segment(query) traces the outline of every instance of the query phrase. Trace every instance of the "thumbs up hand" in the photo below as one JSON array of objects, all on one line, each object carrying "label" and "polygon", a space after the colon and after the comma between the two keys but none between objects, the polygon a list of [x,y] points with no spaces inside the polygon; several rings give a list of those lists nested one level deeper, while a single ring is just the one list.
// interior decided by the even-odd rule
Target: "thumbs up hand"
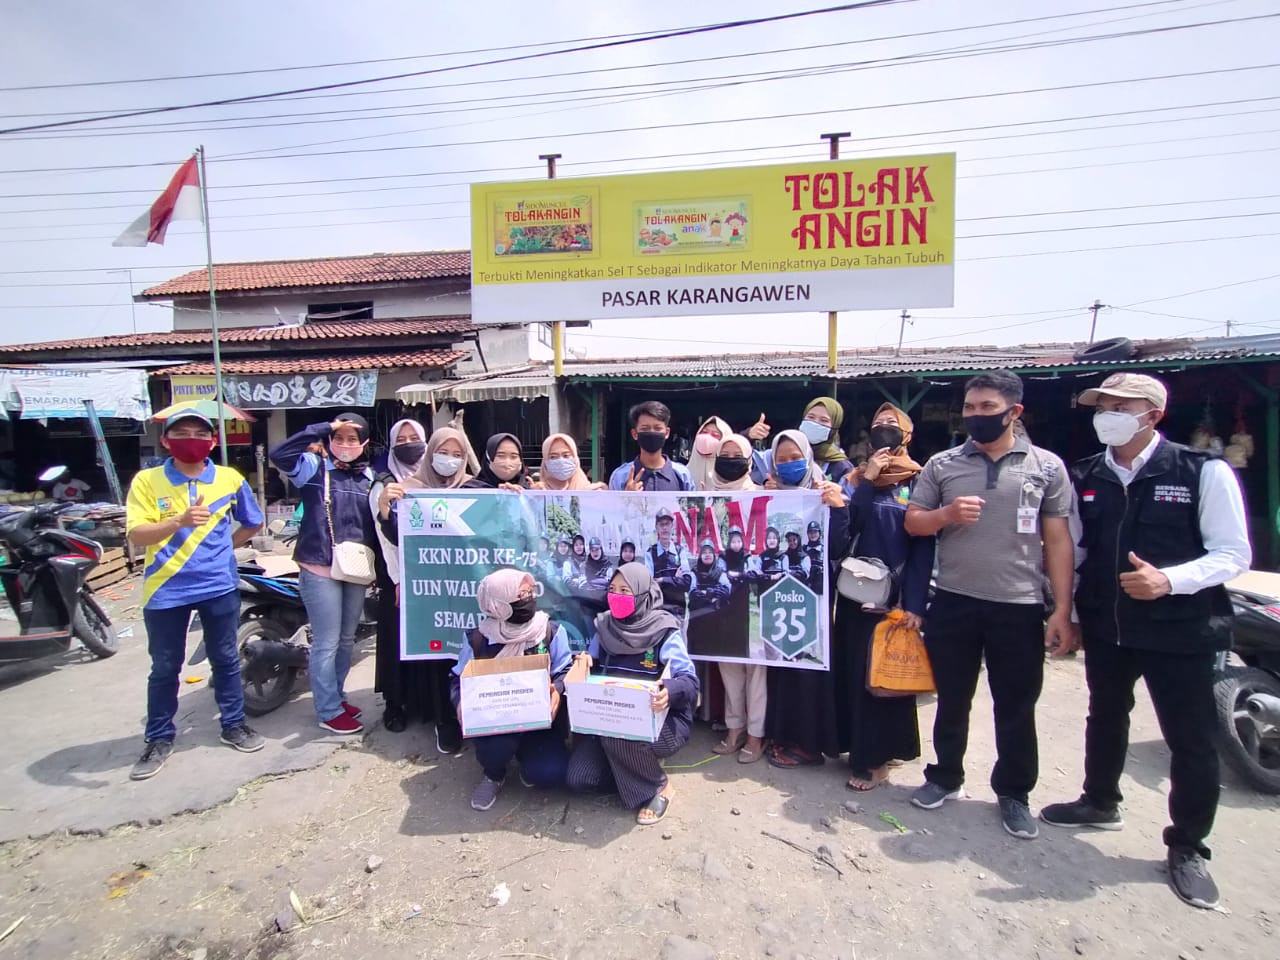
[{"label": "thumbs up hand", "polygon": [[1130,572],[1120,573],[1119,578],[1120,586],[1129,597],[1136,600],[1154,600],[1169,594],[1171,590],[1171,585],[1166,575],[1131,551],[1128,555],[1128,560],[1134,569]]},{"label": "thumbs up hand", "polygon": [[766,421],[765,414],[761,413],[757,422],[750,427],[747,433],[748,439],[755,441],[761,441],[767,438],[771,432],[771,428]]},{"label": "thumbs up hand", "polygon": [[209,521],[211,515],[209,510],[204,504],[204,498],[202,493],[197,499],[178,519],[180,528],[198,527]]}]

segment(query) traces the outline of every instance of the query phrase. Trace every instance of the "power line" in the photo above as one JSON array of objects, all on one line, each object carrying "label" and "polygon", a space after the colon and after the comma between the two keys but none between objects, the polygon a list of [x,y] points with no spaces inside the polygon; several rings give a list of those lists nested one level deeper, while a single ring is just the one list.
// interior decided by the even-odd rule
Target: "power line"
[{"label": "power line", "polygon": [[[575,44],[667,33],[681,29],[674,27],[631,33],[585,37],[563,40],[385,58],[185,75],[33,85],[0,88],[0,92],[20,92],[41,90],[112,86],[253,75],[421,60],[569,44]],[[1156,0],[1149,2],[1064,13],[986,24],[955,27],[914,33],[893,35],[815,46],[819,48],[969,31],[992,27],[1016,25],[1112,12],[1182,3],[1185,0]]]},{"label": "power line", "polygon": [[611,49],[659,40],[698,35],[749,26],[786,21],[815,16],[898,4],[915,0],[860,0],[854,3],[764,17],[709,24],[642,36],[607,41],[523,55],[355,80],[316,85],[269,93],[241,96],[194,103],[164,106],[5,129],[0,129],[0,135],[13,133],[80,125],[99,121],[241,103],[256,102],[298,94],[350,88],[412,77],[418,77],[548,58],[566,54]]}]

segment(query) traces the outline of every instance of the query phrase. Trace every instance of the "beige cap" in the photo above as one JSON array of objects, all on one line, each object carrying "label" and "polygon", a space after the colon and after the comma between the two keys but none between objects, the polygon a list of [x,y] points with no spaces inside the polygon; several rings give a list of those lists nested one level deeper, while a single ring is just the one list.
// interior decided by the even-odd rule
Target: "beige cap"
[{"label": "beige cap", "polygon": [[1088,406],[1096,405],[1101,395],[1146,400],[1153,404],[1157,409],[1164,410],[1167,403],[1167,389],[1163,383],[1155,378],[1147,375],[1134,373],[1118,373],[1108,376],[1098,387],[1085,390],[1078,396],[1077,405]]}]

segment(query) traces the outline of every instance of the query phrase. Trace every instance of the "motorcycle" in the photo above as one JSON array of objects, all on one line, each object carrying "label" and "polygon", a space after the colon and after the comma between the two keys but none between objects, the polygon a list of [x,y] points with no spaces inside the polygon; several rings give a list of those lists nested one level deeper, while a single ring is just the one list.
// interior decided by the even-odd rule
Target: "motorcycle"
[{"label": "motorcycle", "polygon": [[[56,516],[72,504],[40,503],[28,510],[12,512],[0,518],[0,578],[8,602],[18,619],[19,635],[0,637],[0,662],[15,662],[35,659],[67,651],[74,637],[97,658],[107,658],[118,652],[119,642],[109,619],[86,582],[90,572],[99,564],[104,550],[98,542],[60,528]],[[47,469],[40,477],[41,485],[52,484],[66,474],[65,466]]]},{"label": "motorcycle", "polygon": [[[251,561],[238,565],[239,587],[242,609],[237,636],[246,714],[259,717],[276,709],[287,701],[293,690],[299,673],[308,666],[311,630],[300,594],[297,574],[269,576],[261,565]],[[373,635],[376,629],[377,588],[372,586],[366,595],[364,608],[356,636],[357,643]],[[193,664],[207,658],[202,641],[188,662]]]},{"label": "motorcycle", "polygon": [[[1280,576],[1250,573],[1248,583],[1234,582],[1228,586],[1234,614],[1231,653],[1222,656],[1215,692],[1218,715],[1219,752],[1225,762],[1250,785],[1263,792],[1280,795]],[[1275,578],[1274,587],[1259,582],[1262,577]]]}]

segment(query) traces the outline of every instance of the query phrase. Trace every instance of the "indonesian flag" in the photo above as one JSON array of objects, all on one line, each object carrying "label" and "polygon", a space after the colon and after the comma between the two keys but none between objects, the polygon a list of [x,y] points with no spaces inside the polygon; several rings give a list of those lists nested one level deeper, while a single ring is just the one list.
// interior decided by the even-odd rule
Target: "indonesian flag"
[{"label": "indonesian flag", "polygon": [[194,154],[179,169],[159,198],[113,242],[113,246],[125,246],[144,247],[153,242],[162,245],[171,220],[203,220],[197,159]]}]

